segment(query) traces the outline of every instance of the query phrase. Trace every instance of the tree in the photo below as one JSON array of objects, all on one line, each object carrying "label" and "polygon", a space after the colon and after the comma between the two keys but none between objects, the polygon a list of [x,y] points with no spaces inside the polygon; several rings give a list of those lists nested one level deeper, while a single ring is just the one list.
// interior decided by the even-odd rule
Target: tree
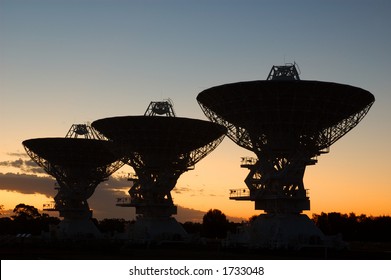
[{"label": "tree", "polygon": [[[33,206],[22,203],[16,205],[13,211],[14,215],[12,217],[11,222],[9,229],[7,229],[7,232],[12,234],[25,233],[30,233],[34,235],[41,234],[42,231],[48,231],[50,225],[54,224],[55,225],[59,223],[60,219],[56,217],[52,217],[45,213],[41,214],[39,213],[38,209]],[[9,221],[3,220],[2,223],[9,223]]]},{"label": "tree", "polygon": [[229,227],[229,222],[226,217],[220,210],[216,209],[210,209],[203,217],[202,232],[203,236],[211,238],[225,238]]},{"label": "tree", "polygon": [[251,225],[259,216],[260,215],[258,215],[254,215],[250,217],[248,221]]},{"label": "tree", "polygon": [[25,203],[21,203],[17,205],[16,205],[13,211],[13,213],[15,213],[16,214],[11,217],[15,220],[17,219],[24,220],[33,220],[37,218],[41,217],[41,215],[38,210],[38,209],[33,206],[24,204]]},{"label": "tree", "polygon": [[314,214],[313,219],[316,225],[327,235],[332,235],[340,233],[345,241],[361,241],[384,242],[390,242],[391,238],[391,217],[387,216],[373,217],[372,216],[368,217],[366,215],[362,214],[358,216],[354,213],[347,214],[335,213],[337,212],[326,213],[322,212],[320,215]]}]

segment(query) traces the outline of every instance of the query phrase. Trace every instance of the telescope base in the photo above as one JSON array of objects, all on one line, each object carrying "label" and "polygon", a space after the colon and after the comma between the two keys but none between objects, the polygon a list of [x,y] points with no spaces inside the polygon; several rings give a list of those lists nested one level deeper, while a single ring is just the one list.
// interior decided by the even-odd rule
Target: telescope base
[{"label": "telescope base", "polygon": [[273,250],[278,249],[299,250],[303,248],[312,247],[335,247],[332,243],[335,241],[325,236],[322,232],[307,215],[302,214],[284,213],[272,213],[268,214],[261,214],[252,222],[246,227],[241,229],[241,231],[234,234],[229,235],[227,239],[227,246],[242,246],[254,249],[269,249]]},{"label": "telescope base", "polygon": [[181,225],[177,222],[175,218],[171,217],[138,217],[134,225],[130,230],[129,235],[130,239],[135,241],[148,242],[177,241],[183,241],[187,239],[187,234]]},{"label": "telescope base", "polygon": [[51,236],[58,239],[70,239],[74,240],[91,239],[99,239],[103,238],[103,236],[91,219],[89,215],[87,216],[77,218],[73,217],[72,218],[66,217],[53,229],[51,229]]}]

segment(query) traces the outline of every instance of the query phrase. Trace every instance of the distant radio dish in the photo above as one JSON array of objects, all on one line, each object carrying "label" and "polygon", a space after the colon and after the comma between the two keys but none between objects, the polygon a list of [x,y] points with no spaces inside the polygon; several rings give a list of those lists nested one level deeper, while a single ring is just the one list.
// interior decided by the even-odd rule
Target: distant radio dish
[{"label": "distant radio dish", "polygon": [[177,214],[177,208],[174,204],[170,193],[181,174],[193,168],[196,163],[216,148],[223,138],[226,131],[225,127],[208,121],[176,117],[172,109],[171,103],[165,102],[151,102],[144,116],[113,117],[94,121],[91,125],[114,143],[119,157],[127,158],[127,162],[135,171],[136,175],[131,178],[133,185],[129,191],[130,199],[123,199],[116,205],[120,206],[135,207],[139,217],[135,225],[135,238],[146,239],[145,232],[148,232],[149,237],[156,240],[161,238],[170,239],[178,238],[182,239],[186,238],[186,233],[180,225],[171,216]]},{"label": "distant radio dish", "polygon": [[[99,184],[107,179],[110,175],[123,166],[123,162],[113,153],[113,143],[108,141],[95,138],[97,134],[92,133],[93,129],[90,127],[82,125],[73,125],[65,138],[41,138],[31,139],[23,141],[23,145],[28,155],[49,174],[56,178],[59,187],[55,188],[59,191],[55,197],[55,203],[46,205],[45,209],[53,211],[59,211],[61,217],[64,217],[59,226],[59,238],[84,238],[88,236],[100,237],[100,233],[91,220],[92,216],[92,211],[89,207],[87,201],[92,195]],[[78,138],[81,134],[85,138]],[[47,207],[52,204],[52,208]]]}]

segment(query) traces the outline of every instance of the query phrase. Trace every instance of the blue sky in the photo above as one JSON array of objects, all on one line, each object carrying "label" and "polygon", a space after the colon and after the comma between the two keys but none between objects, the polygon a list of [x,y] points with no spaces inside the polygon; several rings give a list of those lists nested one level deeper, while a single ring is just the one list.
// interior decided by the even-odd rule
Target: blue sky
[{"label": "blue sky", "polygon": [[[330,153],[321,157],[317,166],[308,168],[305,179],[309,188],[314,211],[344,211],[348,199],[355,197],[353,210],[357,212],[375,213],[376,197],[391,201],[391,178],[389,171],[391,124],[390,99],[391,31],[391,1],[183,1],[51,0],[0,0],[0,124],[2,136],[0,140],[0,161],[16,160],[15,153],[23,153],[21,142],[28,138],[65,135],[71,125],[110,116],[143,114],[150,101],[172,98],[178,116],[206,119],[196,101],[197,94],[206,88],[225,83],[266,78],[271,66],[296,61],[300,67],[302,79],[332,81],[361,87],[372,92],[376,98],[374,106],[361,124],[333,146]],[[241,210],[240,215],[252,214],[253,203],[228,202],[228,189],[242,187],[246,171],[239,168],[240,156],[252,154],[225,139],[217,150],[198,164],[195,171],[186,173],[179,183],[182,188],[197,189],[194,184],[204,185],[203,192],[213,198],[210,203],[234,215],[236,204]],[[198,204],[190,202],[190,198],[178,194],[176,201],[183,206],[197,208]],[[331,205],[321,199],[329,196],[336,203]],[[202,177],[205,171],[214,169],[215,174]],[[330,194],[341,193],[338,200]],[[1,172],[24,172],[14,169]],[[381,211],[391,215],[390,208]],[[8,189],[0,180],[0,188]]]}]

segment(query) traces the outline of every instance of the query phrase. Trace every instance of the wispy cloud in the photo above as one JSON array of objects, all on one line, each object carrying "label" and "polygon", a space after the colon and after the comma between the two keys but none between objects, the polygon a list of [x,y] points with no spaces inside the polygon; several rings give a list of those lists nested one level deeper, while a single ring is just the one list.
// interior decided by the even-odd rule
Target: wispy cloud
[{"label": "wispy cloud", "polygon": [[192,190],[191,188],[187,187],[183,187],[177,186],[179,187],[175,187],[173,190],[173,192],[177,194],[181,194],[185,192],[191,192]]},{"label": "wispy cloud", "polygon": [[9,152],[11,153],[7,153],[7,155],[21,158],[29,158],[29,156],[24,152]]},{"label": "wispy cloud", "polygon": [[24,194],[32,194],[39,193],[48,196],[53,196],[56,192],[54,188],[55,180],[49,176],[42,177],[35,175],[25,174],[5,173],[0,173],[0,189],[4,190],[15,191]]},{"label": "wispy cloud", "polygon": [[20,157],[18,160],[10,161],[4,161],[0,162],[0,166],[14,167],[19,168],[23,165],[23,161]]},{"label": "wispy cloud", "polygon": [[[94,211],[94,217],[99,219],[108,218],[124,218],[129,220],[134,219],[135,216],[134,209],[118,207],[115,205],[117,197],[121,197],[126,196],[126,192],[129,188],[129,183],[126,179],[120,178],[114,178],[110,177],[108,180],[98,185],[92,197],[88,201],[90,206]],[[8,173],[0,173],[0,190],[4,190],[17,192],[21,194],[41,194],[47,196],[49,201],[58,193],[55,187],[56,180],[52,177],[46,176],[38,176],[34,174]]]},{"label": "wispy cloud", "polygon": [[191,187],[188,185],[186,186],[177,186],[171,191],[175,194],[181,195],[182,194],[187,194],[191,196],[192,197],[199,197],[203,196],[216,197],[221,197],[221,195],[217,195],[213,193],[207,192],[205,191],[204,186],[203,184],[201,188],[195,187]]},{"label": "wispy cloud", "polygon": [[34,162],[35,161],[29,160],[25,160],[21,158],[20,158],[16,160],[5,161],[1,161],[0,164],[0,166],[7,167],[11,167],[20,169],[22,172],[27,173],[41,174],[45,174],[45,171]]},{"label": "wispy cloud", "polygon": [[[49,196],[53,196],[56,192],[54,189],[56,180],[52,177],[46,176],[38,176],[34,174],[7,173],[6,173],[0,173],[0,189],[20,192],[20,193],[24,194],[28,194],[39,193]],[[116,178],[108,178],[110,179],[100,184],[106,189],[117,190],[128,189],[129,183],[126,179]]]}]

